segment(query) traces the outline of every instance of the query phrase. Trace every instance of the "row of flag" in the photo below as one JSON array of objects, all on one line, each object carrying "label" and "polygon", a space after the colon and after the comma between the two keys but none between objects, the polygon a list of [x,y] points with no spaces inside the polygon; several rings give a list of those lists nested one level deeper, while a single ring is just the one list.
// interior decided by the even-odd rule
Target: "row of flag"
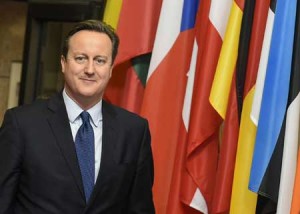
[{"label": "row of flag", "polygon": [[139,114],[148,119],[150,126],[155,169],[155,180],[153,190],[155,206],[157,214],[238,213],[300,213],[300,154],[299,149],[300,93],[300,2],[294,0],[132,0],[107,0],[104,21],[115,27],[120,38],[120,46],[111,81],[105,95],[105,99]]}]

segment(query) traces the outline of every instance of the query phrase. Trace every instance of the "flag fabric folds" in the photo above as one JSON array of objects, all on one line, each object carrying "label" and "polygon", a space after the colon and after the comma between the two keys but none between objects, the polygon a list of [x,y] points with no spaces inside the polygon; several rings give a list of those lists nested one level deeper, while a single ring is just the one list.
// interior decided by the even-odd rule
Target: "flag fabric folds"
[{"label": "flag fabric folds", "polygon": [[115,30],[118,24],[120,12],[123,0],[108,0],[106,3],[106,7],[104,13],[103,21],[109,24],[110,24]]},{"label": "flag fabric folds", "polygon": [[[300,110],[300,86],[299,82],[300,78],[300,10],[300,1],[298,1],[297,6],[296,23],[294,40],[293,51],[293,55],[291,73],[289,94],[286,121],[283,153],[281,175],[280,182],[279,195],[277,209],[277,213],[283,213],[290,212],[292,203],[294,185],[295,181],[297,161],[297,155],[299,143],[299,132]],[[296,213],[299,213],[299,209]]]},{"label": "flag fabric folds", "polygon": [[219,146],[219,158],[212,204],[212,213],[228,212],[230,205],[230,198],[235,158],[238,133],[238,115],[236,91],[235,78],[235,69],[238,52],[239,37],[240,33],[244,6],[244,1],[232,1],[232,5],[224,39],[213,81],[209,97],[210,103],[214,109],[220,116],[224,122],[223,136],[221,138],[221,142]]},{"label": "flag fabric folds", "polygon": [[260,57],[258,70],[257,73],[257,77],[255,85],[255,90],[251,112],[251,119],[256,126],[257,128],[259,117],[259,115],[261,107],[261,103],[263,91],[264,86],[268,60],[272,34],[274,24],[274,20],[276,5],[276,0],[269,0],[270,4],[268,12],[267,21],[265,30],[264,35],[263,44]]},{"label": "flag fabric folds", "polygon": [[[284,119],[287,103],[288,94],[291,69],[293,41],[296,9],[296,1],[294,0],[287,1],[283,0],[278,0],[272,36],[270,51],[266,76],[263,93],[261,108],[258,125],[255,148],[251,171],[249,187],[251,190],[260,194],[270,197],[273,201],[277,201],[276,193],[275,189],[279,187],[279,183],[271,183],[277,181],[275,176],[267,180],[266,173],[273,173],[278,174],[276,170],[281,168],[280,152],[276,148],[277,142],[280,137],[280,131],[284,123]],[[279,165],[274,165],[276,169],[268,167],[273,163],[272,156],[277,154],[279,153],[278,159],[274,159]]]},{"label": "flag fabric folds", "polygon": [[[112,78],[105,93],[105,98],[109,101],[139,114],[143,98],[144,89],[152,51],[162,0],[154,1],[148,0],[142,1],[136,0],[130,1],[113,1],[111,0],[107,2],[108,11],[118,20],[111,21],[105,17],[110,17],[109,14],[105,14],[104,21],[112,22],[120,38],[120,42],[119,49],[114,68]],[[120,10],[119,16],[116,16],[118,9]]]},{"label": "flag fabric folds", "polygon": [[[221,48],[222,42],[225,32],[230,10],[231,2],[226,0],[222,1],[212,0],[210,7],[206,33],[203,42],[203,38],[196,37],[199,45],[203,47],[202,53],[198,53],[193,95],[188,133],[185,168],[183,171],[181,185],[181,198],[182,202],[204,213],[211,213],[212,207],[213,192],[214,188],[216,173],[218,155],[219,133],[219,129],[221,122],[221,118],[210,104],[208,99]],[[203,22],[198,22],[195,26],[200,28]]]},{"label": "flag fabric folds", "polygon": [[298,151],[298,156],[296,172],[294,186],[292,200],[290,213],[293,214],[298,214],[300,211],[300,200],[299,196],[300,192],[300,152],[298,147],[297,153]]},{"label": "flag fabric folds", "polygon": [[[187,169],[186,152],[188,145],[187,139],[189,134],[194,128],[192,121],[195,116],[192,112],[191,105],[195,106],[195,97],[197,97],[198,86],[197,82],[199,75],[199,64],[201,57],[204,52],[205,34],[208,24],[208,15],[211,2],[210,0],[203,0],[199,6],[196,17],[196,20],[194,30],[194,42],[190,66],[188,73],[188,77],[184,100],[184,103],[182,113],[182,124],[179,133],[178,145],[176,151],[176,157],[172,179],[171,188],[168,200],[167,213],[189,213],[189,214],[202,212],[208,213],[207,204],[204,197],[193,180],[189,175]],[[196,161],[194,167],[200,172],[202,164],[197,164],[200,162]],[[210,176],[207,172],[204,172],[206,176]]]},{"label": "flag fabric folds", "polygon": [[[207,214],[207,206],[201,192],[198,192],[201,198],[196,201],[201,202],[195,206],[191,201],[195,191],[195,184],[191,179],[187,180],[185,178],[186,172],[186,159],[187,139],[187,135],[190,130],[189,122],[191,117],[191,108],[192,98],[195,97],[193,89],[197,87],[195,84],[196,82],[196,76],[198,69],[199,60],[204,50],[204,45],[205,33],[207,28],[209,7],[210,7],[210,0],[203,0],[199,6],[197,11],[191,10],[196,13],[195,17],[194,36],[194,41],[192,53],[189,70],[187,74],[187,82],[182,113],[182,123],[180,127],[177,149],[176,150],[176,156],[172,178],[170,192],[168,200],[166,213],[174,213],[181,214],[189,213],[189,214],[202,212]],[[196,6],[192,4],[188,5],[192,7]],[[197,166],[199,170],[199,165]]]},{"label": "flag fabric folds", "polygon": [[148,75],[141,113],[142,116],[148,118],[152,137],[152,146],[154,158],[155,170],[155,180],[153,190],[155,205],[158,213],[166,213],[168,199],[171,188],[171,183],[173,171],[175,166],[174,163],[176,159],[176,149],[178,145],[179,134],[182,124],[182,112],[187,82],[187,74],[189,70],[194,43],[194,25],[199,1],[191,0],[180,1],[164,0],[162,6],[149,70]]},{"label": "flag fabric folds", "polygon": [[240,119],[243,103],[245,83],[247,72],[248,57],[250,45],[251,34],[253,22],[254,10],[256,4],[256,0],[245,0],[245,4],[243,14],[241,29],[240,38],[239,37],[238,55],[236,65],[236,91],[239,120],[240,122]]},{"label": "flag fabric folds", "polygon": [[248,214],[261,213],[288,213],[295,214],[300,212],[300,151],[299,147],[300,115],[300,58],[300,42],[299,32],[300,2],[296,0],[223,0],[147,0],[141,1],[107,0],[103,20],[115,28],[120,38],[119,52],[113,70],[113,75],[103,98],[140,115],[149,121],[154,162],[154,176],[153,197],[156,213],[197,214],[244,213]]},{"label": "flag fabric folds", "polygon": [[255,84],[259,65],[260,53],[262,47],[269,5],[269,1],[256,1],[255,5],[253,25],[251,35],[247,66],[246,71],[246,77],[243,96],[244,98],[241,117],[237,152],[231,200],[230,213],[255,213],[256,203],[257,198],[256,194],[248,190],[248,185],[252,158],[256,133],[256,126],[252,121],[250,116],[255,88]]},{"label": "flag fabric folds", "polygon": [[239,35],[241,27],[242,18],[243,14],[244,2],[243,0],[241,1],[233,1],[227,28],[218,63],[209,99],[211,104],[214,108],[220,115],[224,120],[227,109],[231,85],[232,80],[238,53]]}]

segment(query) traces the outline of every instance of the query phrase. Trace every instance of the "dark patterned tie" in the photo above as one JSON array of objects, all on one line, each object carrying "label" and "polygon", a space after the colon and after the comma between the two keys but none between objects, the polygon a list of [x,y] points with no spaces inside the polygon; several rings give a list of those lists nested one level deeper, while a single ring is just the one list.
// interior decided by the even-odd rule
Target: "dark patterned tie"
[{"label": "dark patterned tie", "polygon": [[94,134],[93,129],[90,123],[90,116],[88,112],[84,111],[80,114],[83,123],[82,124],[79,129],[76,135],[75,142],[76,151],[81,173],[84,188],[85,195],[87,203],[93,190],[94,185],[95,171],[94,138]]}]

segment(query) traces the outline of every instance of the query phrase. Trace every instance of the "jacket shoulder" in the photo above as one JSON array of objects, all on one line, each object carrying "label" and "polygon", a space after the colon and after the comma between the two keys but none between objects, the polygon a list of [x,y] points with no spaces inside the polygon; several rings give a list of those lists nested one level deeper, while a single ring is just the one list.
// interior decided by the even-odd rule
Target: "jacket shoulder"
[{"label": "jacket shoulder", "polygon": [[135,113],[129,111],[123,108],[104,101],[103,104],[104,111],[106,111],[114,117],[118,119],[119,121],[123,123],[132,125],[133,124],[140,125],[138,126],[143,125],[148,124],[148,123],[147,119]]},{"label": "jacket shoulder", "polygon": [[16,107],[9,109],[6,111],[15,115],[19,118],[24,118],[37,117],[45,114],[47,107],[48,100],[43,99],[39,99],[30,104],[26,104]]}]

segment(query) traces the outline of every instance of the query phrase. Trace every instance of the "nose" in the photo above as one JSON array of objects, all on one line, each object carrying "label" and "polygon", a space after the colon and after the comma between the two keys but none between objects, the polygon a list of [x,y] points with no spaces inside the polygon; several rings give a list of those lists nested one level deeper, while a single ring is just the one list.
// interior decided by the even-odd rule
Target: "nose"
[{"label": "nose", "polygon": [[94,68],[95,70],[93,60],[89,60],[87,64],[86,63],[85,72],[86,74],[90,74],[90,75],[94,73],[94,71],[95,73]]}]

